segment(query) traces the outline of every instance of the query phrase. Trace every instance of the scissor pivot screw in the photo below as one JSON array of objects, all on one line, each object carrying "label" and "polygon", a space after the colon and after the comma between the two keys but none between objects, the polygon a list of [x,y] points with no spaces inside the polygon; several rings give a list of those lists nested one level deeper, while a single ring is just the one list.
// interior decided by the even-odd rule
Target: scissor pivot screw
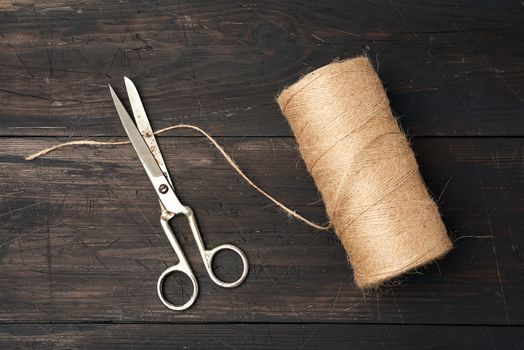
[{"label": "scissor pivot screw", "polygon": [[160,193],[164,194],[168,192],[169,188],[167,185],[163,184],[161,185],[160,185],[158,190],[159,190]]}]

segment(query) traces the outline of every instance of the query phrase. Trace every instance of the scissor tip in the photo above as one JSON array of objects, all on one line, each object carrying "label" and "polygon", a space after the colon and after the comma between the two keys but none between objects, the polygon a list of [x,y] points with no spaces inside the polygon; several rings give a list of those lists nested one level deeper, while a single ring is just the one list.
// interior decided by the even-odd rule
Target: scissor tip
[{"label": "scissor tip", "polygon": [[108,84],[109,89],[111,94],[113,97],[114,98],[116,97],[116,93],[112,87],[111,84]]}]

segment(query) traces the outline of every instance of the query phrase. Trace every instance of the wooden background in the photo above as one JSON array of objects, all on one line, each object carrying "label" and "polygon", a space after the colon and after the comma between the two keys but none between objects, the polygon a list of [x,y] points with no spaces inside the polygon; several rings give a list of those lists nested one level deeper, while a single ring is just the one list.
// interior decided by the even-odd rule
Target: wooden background
[{"label": "wooden background", "polygon": [[[3,0],[0,9],[0,349],[52,348],[111,349],[189,348],[226,349],[264,348],[461,349],[518,349],[524,346],[524,9],[523,1],[335,1],[164,1],[54,1]],[[132,77],[141,92],[154,129],[180,122],[198,125],[217,137],[243,168],[263,188],[309,218],[325,221],[323,206],[299,156],[294,139],[273,98],[279,90],[302,75],[335,59],[368,54],[383,80],[395,112],[412,141],[425,180],[437,200],[455,246],[449,256],[396,284],[364,293],[356,288],[342,248],[333,233],[317,232],[289,218],[244,183],[205,140],[191,132],[174,132],[158,140],[183,201],[194,208],[208,246],[231,241],[246,251],[252,267],[244,285],[231,291],[214,286],[207,276],[187,227],[180,221],[174,225],[197,274],[202,292],[194,307],[184,312],[171,312],[156,299],[156,279],[166,266],[177,262],[158,224],[159,209],[156,197],[132,147],[67,148],[28,163],[23,156],[50,145],[75,139],[122,140],[125,136],[106,87],[109,82],[125,97],[122,76]],[[216,266],[219,274],[227,277],[239,272],[234,258],[224,255]],[[186,287],[170,281],[171,297],[180,298]]]}]

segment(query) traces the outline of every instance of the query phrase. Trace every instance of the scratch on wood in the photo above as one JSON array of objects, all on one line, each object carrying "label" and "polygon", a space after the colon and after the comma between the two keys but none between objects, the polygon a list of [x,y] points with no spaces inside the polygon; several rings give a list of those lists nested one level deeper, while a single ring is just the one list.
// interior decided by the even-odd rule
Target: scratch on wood
[{"label": "scratch on wood", "polygon": [[336,295],[334,299],[333,304],[330,311],[330,314],[332,314],[334,310],[336,303],[337,303],[341,288],[341,284],[340,283],[336,294]]},{"label": "scratch on wood", "polygon": [[213,336],[213,337],[210,338],[212,339],[218,343],[219,343],[231,349],[236,350],[237,348],[232,345],[227,343],[224,341],[217,338]]},{"label": "scratch on wood", "polygon": [[304,348],[307,343],[310,339],[317,331],[319,327],[319,325],[316,325],[315,327],[310,333],[304,340],[301,345],[300,349]]},{"label": "scratch on wood", "polygon": [[488,227],[490,234],[492,246],[492,250],[494,255],[497,275],[498,277],[499,287],[503,304],[503,307],[507,324],[510,325],[509,316],[506,301],[505,294],[501,278],[500,268],[497,253],[494,234],[492,225],[491,214],[488,208],[486,196],[485,191],[480,172],[478,165],[476,163],[476,169],[482,197],[484,204],[485,212],[488,224]]},{"label": "scratch on wood", "polygon": [[393,290],[391,290],[394,302],[396,306],[400,319],[400,320],[402,324],[405,323],[402,313],[400,309],[398,301],[395,294]]}]

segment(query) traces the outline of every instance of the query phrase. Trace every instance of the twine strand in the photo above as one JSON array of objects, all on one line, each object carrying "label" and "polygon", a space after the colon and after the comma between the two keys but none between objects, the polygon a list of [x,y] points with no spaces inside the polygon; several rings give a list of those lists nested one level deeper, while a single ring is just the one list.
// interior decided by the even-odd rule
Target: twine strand
[{"label": "twine strand", "polygon": [[[208,139],[238,175],[242,178],[253,188],[276,205],[287,214],[311,227],[325,232],[331,228],[331,224],[321,225],[313,222],[288,207],[261,188],[243,172],[237,163],[233,159],[214,138],[202,129],[196,126],[187,124],[177,124],[160,129],[154,132],[155,136],[171,130],[184,128],[194,130],[200,133]],[[77,145],[94,145],[98,146],[111,145],[123,145],[130,144],[130,141],[105,141],[83,140],[78,140],[58,144],[41,150],[25,157],[25,160],[33,160],[47,154],[62,148]]]}]

